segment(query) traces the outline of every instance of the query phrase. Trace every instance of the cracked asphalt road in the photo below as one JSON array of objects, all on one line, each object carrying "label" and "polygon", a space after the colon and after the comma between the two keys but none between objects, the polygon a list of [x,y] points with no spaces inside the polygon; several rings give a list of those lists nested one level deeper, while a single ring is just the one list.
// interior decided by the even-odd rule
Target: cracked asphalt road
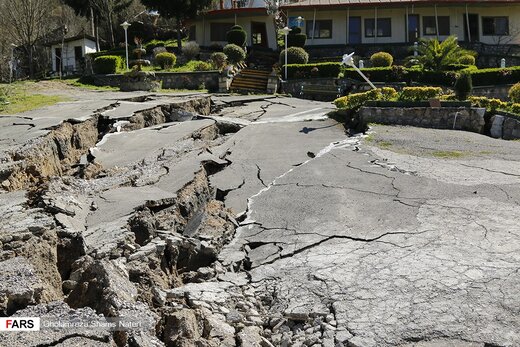
[{"label": "cracked asphalt road", "polygon": [[[239,197],[244,189],[250,197],[247,218],[238,230],[235,239],[221,254],[221,261],[232,263],[244,258],[250,265],[251,283],[259,295],[273,292],[271,310],[296,319],[333,313],[343,340],[355,346],[515,346],[520,344],[520,274],[520,212],[519,208],[520,143],[495,140],[478,134],[441,130],[376,126],[369,137],[345,139],[337,127],[316,131],[316,137],[332,139],[329,133],[336,131],[338,143],[325,148],[320,155],[289,168],[274,179],[268,175],[263,181],[268,187],[256,185],[260,190],[252,196],[243,186],[232,192]],[[249,168],[250,176],[255,175],[254,162],[265,172],[278,163],[261,162],[263,148],[255,147],[256,151]],[[249,152],[244,144],[231,150],[236,159]],[[222,171],[224,179],[229,175],[244,176],[232,171]],[[312,146],[316,141],[310,137],[305,146]],[[261,141],[256,138],[249,143]]]}]

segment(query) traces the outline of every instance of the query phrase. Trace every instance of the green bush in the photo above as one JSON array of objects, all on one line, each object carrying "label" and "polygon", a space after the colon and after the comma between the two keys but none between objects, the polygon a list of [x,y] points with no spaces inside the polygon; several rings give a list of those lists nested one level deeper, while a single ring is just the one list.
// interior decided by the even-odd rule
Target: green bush
[{"label": "green bush", "polygon": [[158,65],[163,69],[172,68],[175,64],[177,59],[174,53],[164,52],[156,55],[155,60]]},{"label": "green bush", "polygon": [[223,68],[226,65],[227,57],[223,52],[215,52],[211,54],[210,59],[212,62],[215,68],[219,69],[219,70]]},{"label": "green bush", "polygon": [[463,101],[467,99],[473,88],[471,74],[469,73],[462,73],[457,79],[454,85],[454,87],[458,100]]},{"label": "green bush", "polygon": [[[341,70],[341,63],[333,62],[326,62],[328,63],[304,64],[287,64],[287,70],[288,78],[307,78],[314,77],[312,71],[315,68],[319,69],[316,77],[330,77],[337,78]],[[282,67],[282,71],[285,71],[284,67]]]},{"label": "green bush", "polygon": [[[300,47],[289,47],[287,50],[287,64],[307,64],[309,57],[308,53],[302,48]],[[280,54],[280,63],[281,65],[285,64],[285,50],[283,50]]]},{"label": "green bush", "polygon": [[164,47],[166,46],[166,42],[161,40],[157,40],[153,39],[155,40],[150,41],[143,45],[143,48],[148,52],[152,52],[154,48],[159,47]]},{"label": "green bush", "polygon": [[337,108],[342,109],[356,110],[363,106],[367,101],[377,100],[386,101],[394,100],[398,94],[394,88],[385,87],[371,90],[366,92],[350,94],[346,96],[338,98],[334,102]]},{"label": "green bush", "polygon": [[520,103],[513,103],[510,107],[510,111],[513,113],[520,115]]},{"label": "green bush", "polygon": [[489,112],[494,111],[498,109],[507,109],[508,104],[498,99],[489,98],[485,97],[471,96],[468,99],[474,106],[484,108]]},{"label": "green bush", "polygon": [[244,60],[246,57],[245,51],[239,46],[235,44],[227,44],[223,49],[224,54],[227,56],[229,61],[234,64],[238,63]]},{"label": "green bush", "polygon": [[190,41],[185,44],[184,44],[182,48],[182,52],[186,59],[188,60],[192,60],[196,58],[200,51],[200,48],[198,44],[194,41]]},{"label": "green bush", "polygon": [[290,31],[287,37],[287,43],[288,47],[299,47],[303,48],[305,45],[307,39],[307,35],[302,33],[301,32],[301,28],[297,27],[293,27],[291,33]]},{"label": "green bush", "polygon": [[439,97],[442,93],[442,88],[438,87],[404,87],[399,96],[399,101],[425,101],[429,99]]},{"label": "green bush", "polygon": [[514,103],[520,103],[520,83],[517,83],[511,87],[508,94],[510,100]]},{"label": "green bush", "polygon": [[211,63],[210,62],[200,61],[196,61],[194,65],[194,71],[209,71],[213,69],[213,67]]},{"label": "green bush", "polygon": [[370,58],[370,61],[372,65],[372,67],[390,67],[393,63],[393,59],[392,55],[386,52],[376,52],[378,53],[374,53]]},{"label": "green bush", "polygon": [[459,65],[460,64],[467,65],[474,65],[476,64],[476,60],[474,56],[473,55],[465,54],[466,55],[462,55],[458,60]]},{"label": "green bush", "polygon": [[93,66],[94,73],[99,74],[115,74],[118,70],[123,68],[124,63],[122,58],[119,56],[106,55],[108,56],[101,56],[94,59]]},{"label": "green bush", "polygon": [[244,29],[240,26],[236,25],[232,27],[230,31],[228,31],[226,36],[229,44],[234,44],[240,47],[244,47],[247,38],[247,34]]},{"label": "green bush", "polygon": [[503,84],[512,84],[517,83],[520,79],[520,65],[515,67],[503,68],[497,68],[481,69],[471,72],[474,87],[475,86],[483,86]]}]

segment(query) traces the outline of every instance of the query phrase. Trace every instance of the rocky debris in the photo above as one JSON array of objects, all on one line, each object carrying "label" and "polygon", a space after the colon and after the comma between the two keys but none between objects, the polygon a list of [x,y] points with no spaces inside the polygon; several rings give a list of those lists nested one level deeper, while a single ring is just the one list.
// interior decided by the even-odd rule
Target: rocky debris
[{"label": "rocky debris", "polygon": [[27,260],[22,257],[16,257],[0,262],[0,267],[2,271],[0,274],[0,313],[4,316],[9,315],[17,310],[39,302],[43,289],[43,285],[41,281],[35,273],[33,267]]}]

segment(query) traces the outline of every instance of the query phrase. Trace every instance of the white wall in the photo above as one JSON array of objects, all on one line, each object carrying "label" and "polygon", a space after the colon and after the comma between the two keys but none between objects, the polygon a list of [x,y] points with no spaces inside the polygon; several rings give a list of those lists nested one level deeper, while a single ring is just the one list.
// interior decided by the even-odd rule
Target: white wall
[{"label": "white wall", "polygon": [[[333,31],[331,39],[308,38],[307,45],[316,45],[347,44],[347,15],[361,17],[362,27],[362,43],[368,44],[387,43],[401,43],[406,42],[406,7],[388,9],[378,8],[377,13],[377,18],[391,18],[392,37],[365,37],[365,27],[364,19],[369,18],[375,18],[375,9],[359,9],[353,8],[349,11],[345,9],[336,10],[328,9],[316,9],[316,20],[333,19]],[[489,44],[504,43],[511,43],[520,44],[520,5],[510,5],[506,7],[485,7],[469,6],[468,10],[469,14],[479,14],[479,30],[480,42]],[[509,16],[510,35],[500,37],[482,35],[482,16]],[[462,41],[464,37],[463,17],[465,13],[465,7],[444,7],[438,6],[437,11],[438,16],[450,16],[450,33],[456,36]],[[408,8],[408,14],[418,14],[420,18],[420,37],[432,38],[437,36],[423,36],[423,29],[422,16],[435,16],[435,10],[433,6]],[[313,9],[304,10],[288,9],[288,17],[294,17],[301,16],[305,18],[305,25],[312,25],[314,14]],[[442,41],[447,36],[439,36]]]},{"label": "white wall", "polygon": [[[272,17],[265,15],[263,16],[238,17],[236,23],[244,28],[247,33],[247,45],[251,45],[251,22],[266,23],[268,46],[272,49],[277,49],[276,34]],[[235,23],[234,14],[229,17],[222,19],[205,18],[204,20],[198,20],[196,23],[196,41],[203,46],[209,46],[213,44],[218,44],[223,46],[227,44],[227,41],[211,41],[210,30],[211,23]]]},{"label": "white wall", "polygon": [[[75,49],[76,46],[81,46],[82,48],[83,56],[88,53],[93,53],[97,51],[95,42],[88,39],[81,39],[73,41],[64,43],[62,54],[63,69],[66,71],[74,71],[80,68],[76,66]],[[52,61],[52,67],[53,71],[59,71],[59,65],[56,64],[56,48],[62,48],[61,44],[51,45]]]}]

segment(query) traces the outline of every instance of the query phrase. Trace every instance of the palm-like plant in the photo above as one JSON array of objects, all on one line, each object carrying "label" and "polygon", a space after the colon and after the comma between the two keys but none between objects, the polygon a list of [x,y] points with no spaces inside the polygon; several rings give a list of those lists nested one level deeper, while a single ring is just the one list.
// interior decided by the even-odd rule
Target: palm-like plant
[{"label": "palm-like plant", "polygon": [[419,57],[414,57],[424,69],[436,71],[440,71],[452,64],[457,64],[460,57],[466,55],[476,56],[476,52],[464,49],[458,45],[457,38],[454,36],[450,36],[440,43],[437,39],[420,39],[419,44],[417,49],[419,54]]}]

